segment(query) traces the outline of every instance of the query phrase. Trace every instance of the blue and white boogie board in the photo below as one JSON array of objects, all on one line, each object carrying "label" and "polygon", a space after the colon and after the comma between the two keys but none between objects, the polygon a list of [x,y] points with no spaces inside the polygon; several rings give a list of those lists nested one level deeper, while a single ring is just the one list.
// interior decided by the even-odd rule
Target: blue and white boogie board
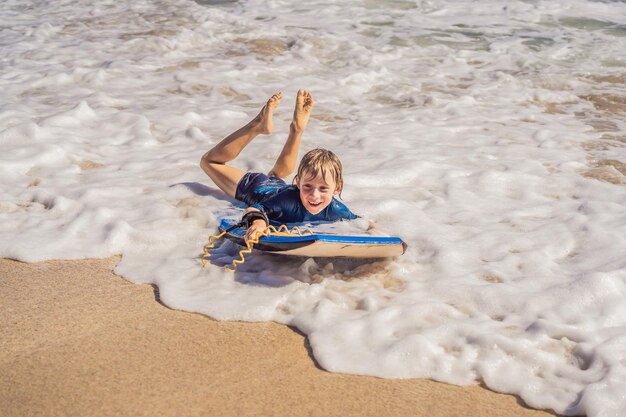
[{"label": "blue and white boogie board", "polygon": [[[277,235],[262,236],[258,243],[254,244],[253,249],[275,254],[312,257],[378,258],[393,257],[403,255],[407,246],[399,237],[379,236],[367,234],[362,231],[355,231],[349,227],[333,227],[336,223],[315,225],[311,224],[296,225],[304,233],[281,233]],[[227,231],[239,222],[237,219],[222,219],[219,226],[220,232],[228,231],[224,237],[245,248],[245,227],[240,227]]]}]

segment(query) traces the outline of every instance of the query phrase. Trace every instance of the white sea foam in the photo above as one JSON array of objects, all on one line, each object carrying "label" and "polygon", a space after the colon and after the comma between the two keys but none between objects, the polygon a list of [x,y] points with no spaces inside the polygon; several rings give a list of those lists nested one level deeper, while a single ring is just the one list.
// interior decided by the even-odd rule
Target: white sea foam
[{"label": "white sea foam", "polygon": [[[296,326],[308,335],[316,359],[327,370],[395,378],[426,377],[457,384],[484,383],[493,390],[518,394],[528,405],[570,415],[621,416],[626,413],[626,229],[624,74],[626,42],[626,6],[623,2],[575,0],[563,4],[547,1],[450,1],[368,0],[339,2],[138,0],[133,2],[93,1],[24,2],[8,0],[1,7],[0,58],[0,256],[29,261],[124,255],[115,271],[132,281],[158,284],[162,301],[169,306],[226,320],[275,321]],[[212,145],[253,116],[271,93],[282,89],[287,95],[276,114],[275,135],[256,139],[236,162],[241,169],[268,171],[283,144],[297,88],[312,89],[317,103],[302,148],[329,147],[341,156],[345,169],[344,200],[354,211],[376,222],[381,230],[402,237],[410,247],[402,258],[384,262],[287,258],[253,253],[234,276],[222,270],[238,252],[230,242],[217,248],[209,268],[201,269],[198,255],[222,215],[236,215],[242,207],[215,188],[198,167],[199,157]]]}]

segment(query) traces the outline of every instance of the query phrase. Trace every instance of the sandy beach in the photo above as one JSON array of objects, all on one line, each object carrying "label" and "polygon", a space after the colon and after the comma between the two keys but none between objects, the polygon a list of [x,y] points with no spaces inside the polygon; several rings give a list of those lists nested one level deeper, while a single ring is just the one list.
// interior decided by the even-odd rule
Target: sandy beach
[{"label": "sandy beach", "polygon": [[119,257],[104,260],[56,261],[29,264],[0,259],[0,278],[3,296],[0,319],[0,415],[5,416],[201,416],[231,416],[254,415],[281,416],[382,416],[548,416],[554,413],[527,409],[516,397],[492,392],[478,386],[460,387],[419,379],[397,380],[329,373],[317,367],[308,350],[306,338],[289,327],[272,323],[219,322],[201,315],[172,310],[159,303],[158,289],[145,285],[136,285],[111,273]]}]

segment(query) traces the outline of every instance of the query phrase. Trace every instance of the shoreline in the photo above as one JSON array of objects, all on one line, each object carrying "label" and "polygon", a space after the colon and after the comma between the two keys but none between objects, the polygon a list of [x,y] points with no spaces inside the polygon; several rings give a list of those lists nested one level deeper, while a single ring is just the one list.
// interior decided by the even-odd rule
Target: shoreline
[{"label": "shoreline", "polygon": [[217,321],[203,315],[169,309],[158,301],[158,289],[149,285],[134,284],[111,272],[120,257],[75,261],[51,261],[30,264],[0,258],[0,279],[5,295],[0,312],[0,400],[0,415],[13,416],[106,416],[133,415],[220,416],[263,415],[362,416],[401,415],[442,417],[459,415],[489,417],[555,416],[553,412],[528,409],[515,396],[493,392],[479,386],[460,387],[423,379],[388,379],[326,372],[317,366],[308,349],[306,338],[296,330],[273,322],[255,323]]}]

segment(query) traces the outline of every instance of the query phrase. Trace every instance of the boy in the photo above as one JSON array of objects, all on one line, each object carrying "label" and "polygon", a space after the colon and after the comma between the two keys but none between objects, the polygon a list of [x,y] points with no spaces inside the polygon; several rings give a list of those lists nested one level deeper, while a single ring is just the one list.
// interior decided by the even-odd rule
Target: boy
[{"label": "boy", "polygon": [[244,147],[260,134],[271,134],[273,126],[273,114],[283,96],[281,92],[274,94],[255,118],[243,127],[228,136],[202,156],[200,165],[217,186],[229,195],[249,205],[242,218],[247,225],[246,241],[267,228],[271,220],[281,223],[291,223],[307,221],[324,221],[349,220],[357,218],[348,208],[333,197],[341,193],[343,186],[341,161],[331,152],[323,149],[315,149],[307,153],[302,159],[293,185],[287,185],[283,179],[293,172],[297,158],[301,136],[308,122],[313,106],[313,97],[308,91],[298,90],[295,109],[287,140],[276,162],[267,175],[260,173],[247,173],[225,164],[237,157]]}]

